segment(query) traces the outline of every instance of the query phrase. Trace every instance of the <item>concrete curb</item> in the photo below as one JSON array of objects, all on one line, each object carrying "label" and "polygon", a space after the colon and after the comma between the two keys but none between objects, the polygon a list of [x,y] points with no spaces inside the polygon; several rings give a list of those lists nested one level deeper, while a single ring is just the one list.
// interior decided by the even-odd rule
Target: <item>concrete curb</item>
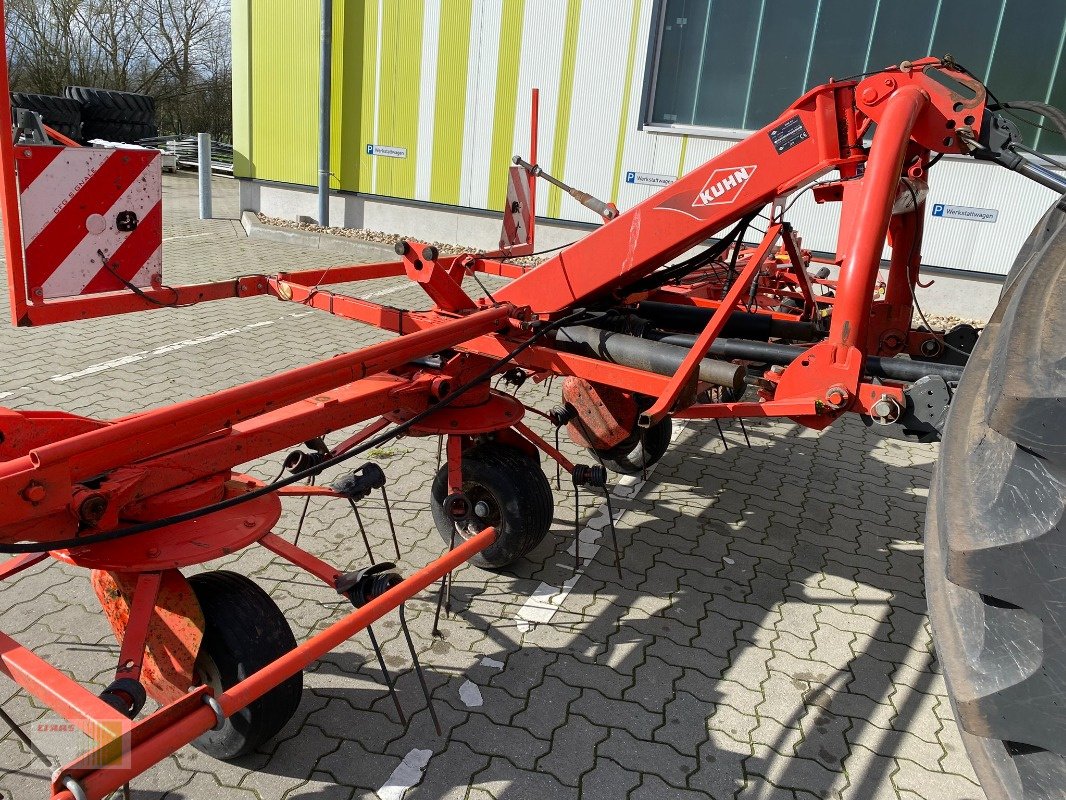
[{"label": "concrete curb", "polygon": [[355,260],[371,262],[396,260],[395,251],[391,245],[347,239],[343,237],[307,231],[277,227],[262,223],[253,211],[245,210],[241,216],[241,223],[250,239],[260,239],[288,244],[307,249],[317,249],[351,254]]}]

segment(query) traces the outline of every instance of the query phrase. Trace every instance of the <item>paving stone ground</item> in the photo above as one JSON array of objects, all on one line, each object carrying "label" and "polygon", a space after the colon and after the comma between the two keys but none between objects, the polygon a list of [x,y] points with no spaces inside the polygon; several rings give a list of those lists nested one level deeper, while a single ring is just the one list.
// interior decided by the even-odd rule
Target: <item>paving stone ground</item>
[{"label": "paving stone ground", "polygon": [[[445,736],[435,735],[395,616],[376,625],[411,723],[399,726],[365,636],[357,636],[308,670],[300,709],[278,738],[237,764],[221,763],[185,747],[133,783],[134,799],[372,798],[411,750],[432,751],[423,778],[405,798],[488,800],[739,798],[746,800],[983,800],[958,737],[932,645],[922,585],[922,520],[936,447],[877,439],[852,419],[819,434],[782,422],[748,422],[749,449],[739,427],[678,426],[674,447],[631,498],[619,499],[622,581],[616,576],[609,546],[601,548],[549,622],[521,627],[515,618],[541,582],[557,588],[573,576],[573,493],[562,483],[552,533],[524,562],[496,575],[468,566],[458,570],[443,641],[430,636],[434,597],[428,591],[409,604],[409,617]],[[383,337],[374,330],[270,299],[246,299],[38,329],[0,328],[0,402],[19,409],[48,408],[109,418],[188,398],[358,348]],[[0,588],[0,627],[96,690],[109,684],[118,650],[83,573],[54,563],[20,576]],[[340,254],[248,240],[238,222],[234,183],[216,182],[216,221],[196,220],[193,176],[165,176],[165,280],[173,283],[344,262]],[[373,453],[386,470],[407,570],[425,564],[443,550],[425,502],[436,463],[436,441],[404,438]],[[322,629],[345,612],[336,596],[257,547],[207,567],[237,569],[255,578],[287,614],[298,639]],[[301,544],[348,569],[366,563],[356,529],[344,507],[312,501]],[[21,800],[47,796],[46,771],[13,735],[0,736],[0,795]],[[0,704],[28,727],[51,718],[43,707],[0,679]],[[376,551],[387,554],[388,532],[381,502],[373,501],[363,509]],[[526,385],[520,395],[533,406],[553,404],[545,385]],[[415,307],[426,303],[416,288],[391,293],[387,302]],[[291,537],[301,505],[289,504],[277,531]],[[264,479],[278,474],[278,458],[247,466]],[[394,289],[396,281],[375,281],[365,291]],[[470,708],[471,688],[477,687],[483,704]],[[586,497],[583,518],[600,513]]]}]

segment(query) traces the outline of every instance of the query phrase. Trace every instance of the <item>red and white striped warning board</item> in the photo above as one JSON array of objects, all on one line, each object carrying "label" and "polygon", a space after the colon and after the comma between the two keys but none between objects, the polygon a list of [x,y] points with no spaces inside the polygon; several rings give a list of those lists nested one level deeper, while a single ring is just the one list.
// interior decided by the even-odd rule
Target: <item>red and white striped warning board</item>
[{"label": "red and white striped warning board", "polygon": [[500,244],[500,248],[505,249],[529,243],[530,221],[532,210],[530,201],[529,176],[521,166],[510,166],[509,175]]},{"label": "red and white striped warning board", "polygon": [[161,153],[157,150],[62,147],[46,145],[25,145],[16,147],[16,168],[18,181],[28,297],[32,301],[94,294],[161,284],[162,214],[161,191]]}]

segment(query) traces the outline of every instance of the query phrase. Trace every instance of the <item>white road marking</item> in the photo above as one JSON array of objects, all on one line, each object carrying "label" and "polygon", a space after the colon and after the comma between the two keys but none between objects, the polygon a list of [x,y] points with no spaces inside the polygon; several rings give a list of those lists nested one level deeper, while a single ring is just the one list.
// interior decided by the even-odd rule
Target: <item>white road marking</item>
[{"label": "white road marking", "polygon": [[358,299],[367,300],[391,294],[402,290],[408,288],[413,284],[408,283],[369,293]]},{"label": "white road marking", "polygon": [[[160,346],[150,351],[141,351],[118,358],[95,364],[74,372],[52,376],[50,380],[55,383],[60,383],[128,365],[148,358],[207,343],[274,324],[287,318],[299,318],[315,312],[312,311],[284,315],[274,320],[260,321],[236,328],[219,331],[194,339],[183,340]],[[8,396],[13,393],[0,394],[0,398]]]},{"label": "white road marking", "polygon": [[401,800],[406,791],[420,781],[424,771],[432,755],[432,751],[427,749],[413,749],[404,758],[391,774],[382,787],[378,789],[376,793],[381,800]]},{"label": "white road marking", "polygon": [[176,235],[162,238],[163,242],[171,241],[175,240],[197,238],[217,235],[216,231],[208,233],[204,233],[184,235]]},{"label": "white road marking", "polygon": [[[568,549],[569,554],[574,555],[576,546],[581,559],[581,564],[570,579],[565,580],[559,588],[542,581],[518,611],[515,618],[517,628],[522,633],[528,633],[538,625],[550,623],[556,612],[560,609],[589,564],[595,559],[602,546],[597,542],[603,535],[608,523],[606,502],[602,502]],[[646,482],[639,476],[621,476],[612,491],[612,497],[618,500],[627,500],[636,496]],[[624,507],[617,510],[614,522],[617,527],[628,509]],[[685,425],[674,424],[672,442],[676,440]],[[647,477],[650,478],[657,464],[647,469]]]},{"label": "white road marking", "polygon": [[463,703],[468,707],[481,707],[484,703],[483,697],[478,686],[468,679],[459,687],[459,696]]}]

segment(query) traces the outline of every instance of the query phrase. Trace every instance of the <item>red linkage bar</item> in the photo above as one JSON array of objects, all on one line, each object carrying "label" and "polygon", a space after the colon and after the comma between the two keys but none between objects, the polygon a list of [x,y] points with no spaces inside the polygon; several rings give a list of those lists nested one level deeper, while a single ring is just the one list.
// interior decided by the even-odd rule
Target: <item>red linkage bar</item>
[{"label": "red linkage bar", "polygon": [[401,366],[411,359],[454,346],[466,340],[502,328],[514,308],[508,305],[487,309],[345,355],[222,391],[215,394],[125,418],[109,426],[37,448],[27,456],[0,464],[0,478],[51,467],[68,467],[73,480],[93,475],[183,444],[194,438],[226,427],[236,422],[389,369]]}]

